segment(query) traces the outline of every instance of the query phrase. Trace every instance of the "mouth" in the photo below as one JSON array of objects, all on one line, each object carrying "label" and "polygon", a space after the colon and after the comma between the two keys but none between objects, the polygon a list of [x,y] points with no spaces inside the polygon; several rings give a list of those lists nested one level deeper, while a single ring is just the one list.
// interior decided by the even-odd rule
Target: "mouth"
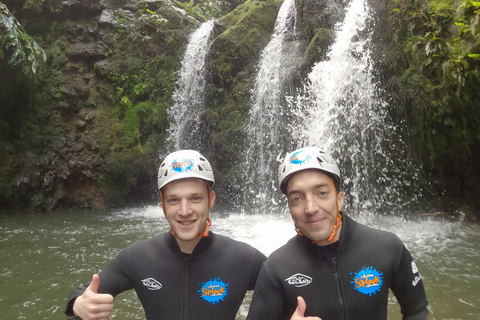
[{"label": "mouth", "polygon": [[322,223],[328,219],[325,218],[316,218],[312,219],[305,222],[309,225],[315,226],[313,225],[318,225]]},{"label": "mouth", "polygon": [[178,223],[183,226],[188,226],[194,223],[196,220],[180,221],[177,220],[177,224]]}]

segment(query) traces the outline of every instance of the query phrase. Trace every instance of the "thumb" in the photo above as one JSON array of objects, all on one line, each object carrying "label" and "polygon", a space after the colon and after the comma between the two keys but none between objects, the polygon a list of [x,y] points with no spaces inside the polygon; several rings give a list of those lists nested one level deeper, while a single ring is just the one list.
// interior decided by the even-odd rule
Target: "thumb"
[{"label": "thumb", "polygon": [[92,282],[91,283],[87,289],[95,293],[98,293],[98,289],[100,285],[100,279],[98,275],[99,274],[94,274],[92,278]]},{"label": "thumb", "polygon": [[297,307],[294,313],[294,316],[300,317],[304,317],[305,312],[306,308],[306,304],[304,300],[301,296],[298,296],[297,299]]}]

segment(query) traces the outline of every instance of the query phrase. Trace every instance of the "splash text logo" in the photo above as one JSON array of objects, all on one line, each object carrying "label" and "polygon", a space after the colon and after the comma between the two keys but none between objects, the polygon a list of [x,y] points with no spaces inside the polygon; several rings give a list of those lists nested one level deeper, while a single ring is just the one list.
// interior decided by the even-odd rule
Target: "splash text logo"
[{"label": "splash text logo", "polygon": [[302,287],[308,285],[312,282],[312,278],[308,276],[298,273],[284,280],[288,283],[288,284],[293,285],[296,287]]},{"label": "splash text logo", "polygon": [[295,152],[290,158],[290,163],[295,164],[302,164],[308,161],[311,157],[310,155],[305,156],[304,152],[302,149],[301,151]]},{"label": "splash text logo", "polygon": [[350,284],[353,284],[355,289],[360,292],[367,295],[372,296],[380,290],[383,285],[383,273],[378,272],[377,270],[372,267],[367,268],[363,267],[360,271],[356,273],[353,280]]},{"label": "splash text logo", "polygon": [[174,160],[171,165],[172,170],[176,171],[177,172],[184,173],[192,170],[193,166],[193,160],[186,158],[187,159],[179,160]]},{"label": "splash text logo", "polygon": [[223,301],[226,296],[228,292],[228,285],[218,278],[212,279],[202,285],[202,286],[198,292],[200,293],[200,297],[204,299],[204,300],[213,304]]}]

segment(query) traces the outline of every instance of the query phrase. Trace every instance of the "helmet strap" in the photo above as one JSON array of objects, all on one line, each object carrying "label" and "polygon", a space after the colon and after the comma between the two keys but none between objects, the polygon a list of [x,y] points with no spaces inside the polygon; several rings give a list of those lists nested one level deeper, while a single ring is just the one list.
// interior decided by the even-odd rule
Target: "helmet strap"
[{"label": "helmet strap", "polygon": [[327,240],[330,242],[334,242],[335,240],[335,236],[341,224],[342,220],[342,216],[338,208],[338,196],[334,183],[332,179],[330,179],[331,183],[333,187],[336,199],[336,201],[335,199],[337,215],[336,222],[330,235]]},{"label": "helmet strap", "polygon": [[295,223],[295,229],[296,233],[300,236],[304,236],[304,234],[300,231],[296,225]]}]

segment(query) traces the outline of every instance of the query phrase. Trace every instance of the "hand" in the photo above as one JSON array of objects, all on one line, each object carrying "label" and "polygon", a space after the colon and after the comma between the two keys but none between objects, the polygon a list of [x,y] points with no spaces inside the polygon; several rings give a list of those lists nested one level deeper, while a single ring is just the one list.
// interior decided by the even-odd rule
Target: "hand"
[{"label": "hand", "polygon": [[298,298],[297,296],[297,307],[295,311],[290,320],[312,319],[315,320],[322,320],[318,317],[306,317],[304,316],[306,308],[306,304],[304,300],[300,295]]},{"label": "hand", "polygon": [[84,320],[108,320],[112,310],[113,310],[113,296],[109,294],[99,294],[98,290],[100,283],[100,279],[98,275],[94,273],[91,284],[87,287],[85,291],[81,296],[77,297],[74,303],[73,308],[74,314]]}]

